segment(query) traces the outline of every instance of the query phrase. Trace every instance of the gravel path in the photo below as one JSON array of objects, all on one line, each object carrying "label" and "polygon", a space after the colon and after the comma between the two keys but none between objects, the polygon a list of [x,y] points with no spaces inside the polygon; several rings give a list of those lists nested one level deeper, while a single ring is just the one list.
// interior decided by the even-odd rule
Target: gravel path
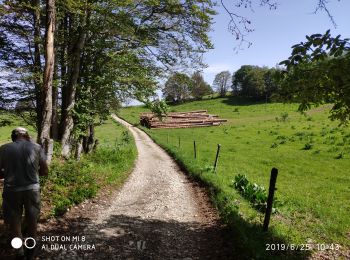
[{"label": "gravel path", "polygon": [[104,203],[89,202],[85,204],[85,211],[96,212],[89,216],[81,209],[73,209],[71,213],[72,217],[55,223],[50,231],[45,230],[45,234],[57,232],[73,235],[84,235],[86,244],[95,245],[95,250],[59,250],[53,254],[52,250],[47,250],[46,254],[41,254],[42,258],[81,259],[186,259],[228,259],[230,255],[222,237],[223,233],[223,228],[220,224],[216,210],[211,206],[206,192],[197,184],[193,183],[179,168],[170,156],[156,144],[142,131],[114,115],[114,119],[127,127],[134,136],[138,152],[138,157],[133,171],[124,185],[113,195],[110,200]]}]

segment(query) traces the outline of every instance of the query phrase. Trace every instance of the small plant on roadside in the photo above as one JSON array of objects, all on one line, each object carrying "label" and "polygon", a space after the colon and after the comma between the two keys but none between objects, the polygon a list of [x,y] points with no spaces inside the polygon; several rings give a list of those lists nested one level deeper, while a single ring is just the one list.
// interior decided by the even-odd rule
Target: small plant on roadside
[{"label": "small plant on roadside", "polygon": [[122,132],[122,136],[121,137],[122,144],[129,144],[132,140],[132,138],[130,134],[127,130],[126,130]]},{"label": "small plant on roadside", "polygon": [[213,172],[214,171],[214,167],[211,165],[206,164],[206,166],[205,164],[202,168],[202,172]]},{"label": "small plant on roadside", "polygon": [[[247,178],[245,175],[239,174],[237,175],[236,175],[232,185],[239,193],[251,203],[253,207],[259,211],[265,213],[266,209],[268,194],[265,188],[255,183],[251,183]],[[273,212],[277,211],[274,207]],[[274,201],[277,202],[277,199]]]}]

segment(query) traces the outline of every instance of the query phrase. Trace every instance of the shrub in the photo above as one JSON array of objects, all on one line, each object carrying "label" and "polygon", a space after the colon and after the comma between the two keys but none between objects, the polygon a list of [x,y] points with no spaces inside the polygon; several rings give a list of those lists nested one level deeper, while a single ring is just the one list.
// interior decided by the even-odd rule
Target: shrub
[{"label": "shrub", "polygon": [[[266,211],[267,200],[268,198],[268,194],[266,190],[263,186],[259,186],[258,184],[250,182],[245,175],[239,174],[237,175],[236,175],[232,186],[245,198],[251,203],[253,207],[259,211],[264,212]],[[275,199],[274,204],[275,206],[278,200],[276,199]],[[275,208],[273,208],[273,212],[277,212]]]},{"label": "shrub", "polygon": [[55,208],[54,206],[53,212],[54,216],[62,216],[65,212],[66,214],[67,209],[70,207],[71,203],[69,199],[63,197],[55,203]]},{"label": "shrub", "polygon": [[0,127],[8,126],[13,124],[13,122],[7,119],[1,119],[0,122]]},{"label": "shrub", "polygon": [[126,130],[122,132],[122,136],[121,138],[122,144],[129,144],[131,142],[132,138],[130,134],[127,130]]}]

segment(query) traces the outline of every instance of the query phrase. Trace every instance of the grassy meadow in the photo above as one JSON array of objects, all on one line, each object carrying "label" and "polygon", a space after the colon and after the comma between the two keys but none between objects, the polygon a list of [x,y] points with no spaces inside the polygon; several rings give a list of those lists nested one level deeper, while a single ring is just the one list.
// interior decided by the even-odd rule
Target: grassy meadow
[{"label": "grassy meadow", "polygon": [[19,127],[24,127],[28,129],[30,135],[32,136],[36,136],[36,132],[34,131],[33,127],[26,124],[17,116],[13,114],[4,111],[0,111],[0,145],[4,144],[5,143],[11,142],[11,133],[14,128]]},{"label": "grassy meadow", "polygon": [[[41,178],[42,198],[42,212],[41,217],[46,218],[52,216],[58,216],[64,214],[68,208],[89,198],[95,197],[99,190],[113,190],[125,180],[133,167],[137,152],[133,137],[125,128],[111,119],[95,129],[95,137],[100,141],[96,151],[83,156],[78,163],[75,159],[64,161],[58,157],[60,144],[55,142],[55,156],[50,166],[49,175],[47,178]],[[4,113],[0,115],[0,121],[5,120],[10,122],[0,128],[0,144],[10,142],[10,136],[11,132],[15,127],[20,126],[28,127],[30,135],[35,138],[36,134],[33,128],[29,126],[21,125],[21,120],[13,115]],[[0,190],[3,189],[1,184]]]},{"label": "grassy meadow", "polygon": [[[339,122],[328,120],[330,105],[314,108],[303,115],[297,112],[298,104],[280,104],[251,103],[233,98],[218,98],[192,102],[170,107],[170,111],[186,111],[207,109],[209,113],[216,114],[229,121],[221,126],[183,129],[147,129],[142,127],[151,137],[165,149],[192,175],[210,187],[214,201],[219,209],[223,219],[232,226],[239,240],[238,244],[254,258],[274,257],[279,258],[283,251],[266,252],[266,244],[278,241],[297,244],[338,243],[344,248],[349,248],[350,244],[350,127],[338,127]],[[279,203],[272,217],[268,234],[260,231],[264,215],[258,211],[232,187],[234,177],[239,174],[245,174],[250,182],[263,186],[268,190],[271,167],[279,168],[276,195]],[[139,122],[139,113],[148,110],[141,106],[122,109],[118,115],[137,126]],[[218,143],[222,145],[216,175],[212,171]],[[289,252],[290,256],[298,258],[297,254],[306,255],[311,252],[302,251],[298,252]],[[193,141],[196,141],[198,159],[194,159]]]}]

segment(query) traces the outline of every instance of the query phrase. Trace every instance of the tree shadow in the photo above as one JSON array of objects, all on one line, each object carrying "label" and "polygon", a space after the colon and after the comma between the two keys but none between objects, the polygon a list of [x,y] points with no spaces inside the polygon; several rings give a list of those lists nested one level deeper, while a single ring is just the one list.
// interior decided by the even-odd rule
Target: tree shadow
[{"label": "tree shadow", "polygon": [[[90,220],[80,218],[72,222],[63,229],[58,225],[40,236],[80,236],[80,242],[58,242],[60,245],[65,244],[66,250],[39,250],[38,255],[39,259],[46,259],[50,258],[63,259],[143,259],[236,259],[237,254],[223,238],[224,228],[213,225],[205,225],[195,222],[180,222],[172,220],[166,221],[155,219],[145,219],[137,217],[122,215],[113,215],[101,224],[96,225],[92,225]],[[90,250],[70,251],[71,244],[87,244],[95,246],[95,250]],[[44,244],[48,249],[57,242],[43,242],[41,241],[38,246],[42,248]],[[82,242],[82,236],[85,236],[85,242]]]},{"label": "tree shadow", "polygon": [[221,102],[227,105],[236,106],[246,106],[262,104],[266,103],[266,101],[264,100],[260,100],[252,98],[240,97],[234,96],[230,96],[221,100]]},{"label": "tree shadow", "polygon": [[[67,220],[63,218],[58,220],[54,225],[46,224],[49,228],[44,231],[39,232],[37,242],[37,259],[283,259],[307,259],[310,255],[311,251],[287,251],[283,250],[267,251],[266,244],[288,244],[286,240],[270,232],[262,232],[261,226],[248,223],[239,216],[238,212],[231,212],[229,216],[231,229],[224,226],[210,225],[205,225],[195,222],[180,222],[172,220],[167,221],[155,219],[145,219],[135,216],[113,215],[100,224],[94,225],[90,219],[79,217]],[[15,259],[9,247],[5,248],[1,242],[0,259]],[[75,248],[74,245],[82,245],[80,249]]]},{"label": "tree shadow", "polygon": [[[288,243],[268,232],[262,232],[260,226],[249,224],[237,215],[231,216],[237,228],[229,230],[221,226],[211,225],[205,225],[195,222],[180,222],[172,220],[167,221],[155,219],[145,219],[135,216],[113,215],[100,224],[94,226],[89,219],[78,218],[69,223],[65,223],[63,228],[59,225],[39,236],[65,236],[69,237],[78,236],[80,241],[71,242],[38,242],[38,259],[45,259],[283,259],[307,259],[309,255],[307,251],[265,251],[266,243]],[[70,250],[73,244],[96,246],[94,250]],[[48,248],[55,244],[65,245],[66,250],[52,250]],[[46,243],[48,250],[41,249]],[[246,244],[250,244],[248,249]],[[85,241],[82,241],[84,235]]]}]

